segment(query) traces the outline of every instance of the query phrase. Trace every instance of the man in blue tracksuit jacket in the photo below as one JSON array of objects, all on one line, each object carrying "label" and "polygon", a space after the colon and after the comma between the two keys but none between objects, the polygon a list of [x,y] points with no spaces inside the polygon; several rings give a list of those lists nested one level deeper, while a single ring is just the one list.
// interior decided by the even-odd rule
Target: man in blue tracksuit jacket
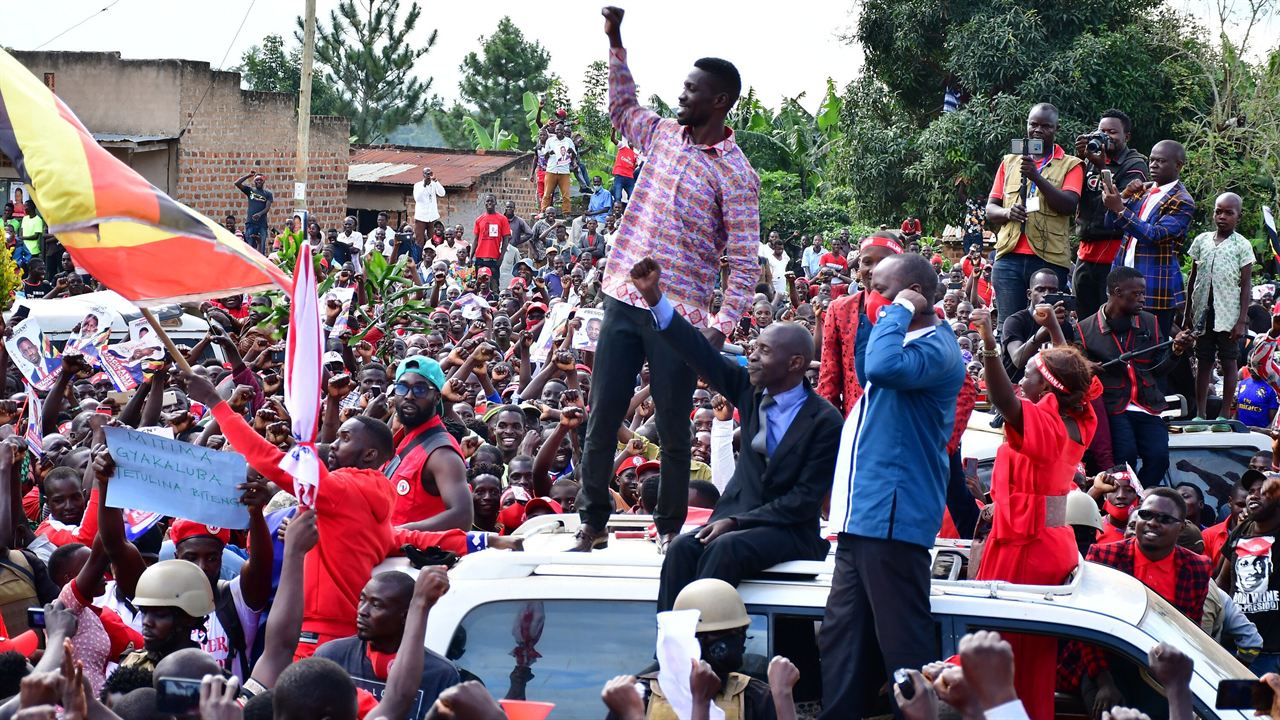
[{"label": "man in blue tracksuit jacket", "polygon": [[934,312],[938,276],[928,261],[915,253],[886,258],[876,269],[867,301],[868,319],[875,318],[867,349],[865,393],[846,419],[832,487],[829,533],[839,533],[834,574],[819,641],[822,662],[823,720],[842,720],[874,715],[876,698],[887,677],[897,668],[918,668],[938,657],[937,641],[929,604],[930,550],[941,524],[949,472],[946,446],[953,427],[957,398],[965,373],[955,333]]}]

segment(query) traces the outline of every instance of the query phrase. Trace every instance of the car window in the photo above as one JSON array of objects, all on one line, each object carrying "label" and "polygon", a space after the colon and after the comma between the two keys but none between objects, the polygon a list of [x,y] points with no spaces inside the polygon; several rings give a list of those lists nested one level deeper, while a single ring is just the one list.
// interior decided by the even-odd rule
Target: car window
[{"label": "car window", "polygon": [[1205,493],[1205,503],[1213,512],[1213,517],[1217,519],[1219,509],[1229,501],[1232,488],[1248,465],[1248,461],[1258,450],[1251,446],[1233,446],[1206,448],[1170,448],[1169,486],[1174,486],[1184,482],[1193,483]]},{"label": "car window", "polygon": [[[548,600],[544,601],[503,601],[477,606],[464,617],[453,637],[448,655],[466,678],[474,674],[495,697],[557,703],[554,716],[560,720],[597,720],[606,713],[599,696],[605,682],[617,676],[655,671],[656,628],[653,602],[623,601]],[[767,670],[769,639],[768,616],[752,613],[743,671],[764,678]]]}]

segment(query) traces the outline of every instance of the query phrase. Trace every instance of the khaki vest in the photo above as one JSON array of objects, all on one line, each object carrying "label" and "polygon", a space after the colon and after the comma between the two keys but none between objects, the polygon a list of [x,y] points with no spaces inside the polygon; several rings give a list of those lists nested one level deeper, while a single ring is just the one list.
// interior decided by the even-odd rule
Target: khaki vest
[{"label": "khaki vest", "polygon": [[[1071,267],[1072,261],[1069,241],[1071,215],[1059,214],[1049,207],[1042,194],[1039,212],[1029,214],[1026,227],[1029,244],[1038,256],[1048,262],[1061,267]],[[1005,155],[1002,163],[1004,170],[1003,207],[1008,208],[1019,203],[1019,191],[1021,183],[1021,155]],[[1069,171],[1082,164],[1081,159],[1065,154],[1063,158],[1051,160],[1041,171],[1042,176],[1060,189]],[[1010,253],[1017,246],[1021,232],[1021,224],[1010,220],[1000,228],[996,242],[997,258]]]},{"label": "khaki vest", "polygon": [[14,637],[28,630],[27,608],[40,606],[32,568],[27,557],[20,550],[10,550],[6,556],[0,559],[0,614],[10,637]]},{"label": "khaki vest", "polygon": [[[725,720],[745,720],[745,692],[750,682],[750,677],[739,673],[731,673],[720,693],[715,698],[713,703],[725,713]],[[662,691],[655,677],[650,683],[651,696],[648,703],[646,720],[678,720],[677,716]]]}]

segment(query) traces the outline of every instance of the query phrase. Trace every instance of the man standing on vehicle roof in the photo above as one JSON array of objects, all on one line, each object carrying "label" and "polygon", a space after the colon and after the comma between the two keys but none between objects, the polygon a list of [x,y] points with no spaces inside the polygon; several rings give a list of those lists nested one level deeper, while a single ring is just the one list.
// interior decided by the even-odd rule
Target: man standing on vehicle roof
[{"label": "man standing on vehicle roof", "polygon": [[[612,473],[617,434],[634,392],[634,378],[648,359],[662,455],[661,481],[655,518],[661,552],[678,533],[686,518],[691,450],[689,419],[696,380],[693,372],[665,346],[655,330],[648,305],[631,283],[630,270],[642,258],[662,257],[667,297],[676,310],[719,348],[745,312],[758,276],[759,179],[724,120],[741,92],[741,78],[733,64],[718,58],[699,59],[684,84],[676,120],[664,119],[639,104],[620,33],[624,10],[610,6],[603,10],[610,47],[610,113],[613,125],[649,158],[608,255],[602,286],[604,314],[590,393],[592,404],[582,462],[583,496],[577,551],[589,551],[607,544],[606,522],[613,507],[608,485]],[[729,271],[721,310],[713,315],[710,309],[721,260],[727,257]]]},{"label": "man standing on vehicle roof", "polygon": [[1097,374],[1104,387],[1102,399],[1109,416],[1114,462],[1137,467],[1140,458],[1139,479],[1143,487],[1149,488],[1164,484],[1169,462],[1167,429],[1159,414],[1166,406],[1155,377],[1168,373],[1195,342],[1190,330],[1182,330],[1173,340],[1171,350],[1161,346],[1165,339],[1155,317],[1143,310],[1146,298],[1146,280],[1142,272],[1130,267],[1117,267],[1107,277],[1108,300],[1098,312],[1078,324],[1081,344],[1089,360],[1103,365]]}]

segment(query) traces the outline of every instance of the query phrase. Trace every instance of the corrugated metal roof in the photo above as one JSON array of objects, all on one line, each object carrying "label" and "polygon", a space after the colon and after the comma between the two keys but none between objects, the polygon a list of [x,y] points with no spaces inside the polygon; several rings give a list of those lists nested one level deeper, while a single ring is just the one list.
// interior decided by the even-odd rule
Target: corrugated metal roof
[{"label": "corrugated metal roof", "polygon": [[176,136],[158,135],[143,135],[115,133],[93,133],[94,138],[98,143],[115,142],[128,142],[140,144],[145,143],[173,140],[177,139]]},{"label": "corrugated metal roof", "polygon": [[422,167],[431,167],[436,178],[447,187],[462,188],[471,187],[479,178],[505,169],[523,159],[530,158],[532,154],[509,152],[472,152],[437,148],[370,147],[354,147],[351,153],[348,175],[349,182],[400,185],[412,185],[422,179],[421,171]]}]

